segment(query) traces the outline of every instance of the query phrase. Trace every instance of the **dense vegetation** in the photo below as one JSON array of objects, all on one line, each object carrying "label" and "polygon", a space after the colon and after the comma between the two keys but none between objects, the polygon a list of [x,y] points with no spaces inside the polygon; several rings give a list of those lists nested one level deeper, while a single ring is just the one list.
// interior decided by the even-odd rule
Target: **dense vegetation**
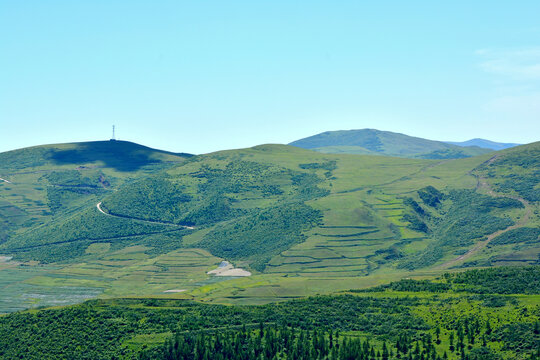
[{"label": "dense vegetation", "polygon": [[[266,165],[250,161],[223,162],[210,166],[204,162],[199,164],[195,158],[188,166],[198,165],[197,170],[190,173],[191,179],[195,181],[195,185],[186,179],[176,179],[164,173],[129,184],[105,200],[102,206],[111,214],[122,217],[198,226],[208,226],[220,222],[224,222],[213,229],[196,245],[211,251],[215,255],[232,260],[249,260],[254,269],[262,271],[271,257],[302,241],[306,237],[302,234],[320,221],[321,213],[304,204],[308,200],[327,195],[328,192],[316,186],[322,181],[315,173],[295,171],[277,166]],[[300,164],[300,168],[305,170],[322,169],[329,173],[336,168],[335,162]],[[243,206],[244,201],[260,200],[254,205]]]},{"label": "dense vegetation", "polygon": [[286,327],[277,328],[273,326],[265,327],[262,322],[257,331],[243,330],[219,332],[209,335],[203,332],[197,335],[177,335],[162,348],[144,352],[140,356],[141,360],[159,359],[170,360],[180,360],[191,359],[195,360],[252,359],[272,359],[281,358],[302,360],[319,359],[337,360],[342,359],[364,359],[377,358],[388,360],[398,353],[408,353],[408,343],[398,341],[395,350],[383,343],[380,350],[367,340],[363,341],[356,338],[340,337],[339,331],[334,332],[321,330],[305,331],[305,330]]},{"label": "dense vegetation", "polygon": [[181,333],[190,332],[198,333],[202,330],[209,330],[255,324],[265,323],[310,330],[329,328],[344,331],[364,331],[378,335],[391,334],[398,336],[403,330],[427,330],[428,326],[423,320],[410,314],[408,307],[419,303],[417,299],[365,298],[344,295],[309,298],[290,302],[256,307],[236,307],[200,304],[184,300],[159,300],[155,299],[129,300],[91,301],[79,306],[34,312],[16,313],[0,318],[0,356],[11,358],[22,354],[24,359],[66,358],[79,359],[111,358],[124,356],[131,358],[136,354],[127,346],[127,340],[137,335]]},{"label": "dense vegetation", "polygon": [[172,183],[164,174],[148,177],[136,182],[128,184],[112,196],[106,199],[103,203],[103,208],[113,215],[156,221],[171,222],[169,223],[177,222],[185,215],[187,208],[186,203],[190,202],[192,197],[184,192],[181,186]]},{"label": "dense vegetation", "polygon": [[465,272],[450,273],[446,273],[440,278],[435,281],[425,280],[404,279],[384,285],[367,289],[357,290],[350,290],[353,292],[376,292],[386,290],[414,292],[422,292],[443,293],[451,291],[458,293],[463,292],[482,294],[540,294],[540,266],[530,266],[526,267],[497,267],[488,269],[476,270],[469,270]]},{"label": "dense vegetation", "polygon": [[[196,171],[190,174],[191,179],[178,179],[162,174],[127,185],[103,202],[105,208],[109,210],[112,214],[135,218],[170,222],[193,225],[207,225],[235,218],[248,213],[250,208],[257,211],[261,208],[251,206],[247,208],[241,205],[246,194],[252,199],[269,199],[283,201],[290,200],[305,201],[328,194],[316,185],[322,181],[316,175],[258,163],[250,161],[232,161],[212,167],[202,162]],[[194,161],[188,165],[192,165],[198,162]]]},{"label": "dense vegetation", "polygon": [[302,234],[320,221],[321,213],[299,202],[294,202],[262,210],[254,214],[239,218],[218,227],[207,234],[199,245],[207,249],[217,256],[233,260],[242,259],[249,259],[253,261],[251,265],[255,270],[263,271],[270,258],[289,248],[293,244],[300,242],[306,237]]},{"label": "dense vegetation", "polygon": [[[474,291],[480,283],[486,291],[501,292],[491,279],[502,277],[506,279],[504,284],[538,282],[539,267],[491,269],[444,275],[440,280],[462,289],[454,295],[441,296],[441,282],[405,280],[386,287],[370,290],[368,294],[320,296],[261,306],[228,306],[203,304],[188,300],[158,299],[125,299],[95,300],[69,307],[14,313],[0,318],[0,357],[8,359],[219,359],[426,359],[538,359],[540,355],[540,310],[534,300],[522,302],[525,295],[514,297],[498,297],[494,295],[475,295]],[[400,296],[401,291],[414,292],[418,296]],[[536,295],[540,288],[534,285]]]},{"label": "dense vegetation", "polygon": [[499,191],[511,194],[516,193],[525,199],[532,202],[536,202],[540,201],[540,190],[539,183],[540,171],[538,165],[540,162],[540,150],[535,146],[530,146],[536,144],[532,144],[528,146],[510,149],[502,153],[496,157],[491,162],[483,164],[478,167],[478,171],[482,173],[493,181],[495,188]]},{"label": "dense vegetation", "polygon": [[458,289],[476,293],[514,294],[540,294],[540,266],[532,266],[530,267],[498,267],[489,269],[477,270],[471,270],[459,273],[448,273],[443,276],[448,282],[459,285]]},{"label": "dense vegetation", "polygon": [[125,238],[141,235],[149,235],[183,230],[183,228],[140,222],[130,219],[115,218],[103,215],[94,207],[74,216],[68,220],[57,223],[53,225],[26,232],[18,237],[3,244],[3,248],[17,255],[19,259],[31,259],[46,262],[64,261],[84,254],[85,250],[90,244],[100,242],[120,241]]},{"label": "dense vegetation", "polygon": [[404,220],[408,221],[411,229],[428,233],[433,238],[433,242],[429,245],[425,251],[411,258],[404,259],[399,266],[406,268],[414,269],[432,265],[442,257],[446,249],[457,249],[469,246],[475,241],[483,240],[488,235],[515,224],[510,218],[497,216],[493,214],[495,210],[503,209],[507,210],[523,208],[523,204],[517,200],[504,197],[498,198],[480,194],[472,190],[452,190],[447,196],[431,186],[418,191],[419,196],[426,207],[431,207],[437,216],[431,216],[413,199],[407,199],[403,202],[410,207],[412,212],[404,215]]},{"label": "dense vegetation", "polygon": [[490,246],[496,245],[500,245],[520,243],[524,243],[533,244],[538,243],[540,234],[540,228],[521,227],[523,228],[514,229],[504,233],[500,235],[495,238],[490,242]]}]

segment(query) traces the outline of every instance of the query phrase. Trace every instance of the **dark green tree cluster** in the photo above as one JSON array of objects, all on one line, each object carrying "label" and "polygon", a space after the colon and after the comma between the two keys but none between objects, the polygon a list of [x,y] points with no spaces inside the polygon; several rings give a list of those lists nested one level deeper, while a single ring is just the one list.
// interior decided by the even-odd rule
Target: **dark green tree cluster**
[{"label": "dark green tree cluster", "polygon": [[437,207],[445,197],[445,195],[434,187],[432,186],[428,186],[426,187],[421,189],[417,191],[417,192],[419,196],[426,205],[433,207]]},{"label": "dark green tree cluster", "polygon": [[522,227],[520,228],[514,229],[506,232],[496,237],[490,242],[488,246],[501,245],[520,243],[537,244],[540,240],[540,228]]},{"label": "dark green tree cluster", "polygon": [[[328,331],[316,329],[312,331],[285,327],[265,326],[262,322],[256,331],[248,331],[245,327],[241,330],[210,334],[201,333],[195,334],[178,334],[167,342],[163,347],[140,353],[140,360],[160,359],[165,360],[259,360],[284,359],[307,360],[315,359],[336,360],[367,360],[374,359],[386,360],[394,358],[395,350],[385,342],[379,347],[373,345],[369,339],[363,340],[356,338],[340,336],[339,331]],[[398,342],[401,352],[406,353],[408,344]]]},{"label": "dark green tree cluster", "polygon": [[303,232],[319,223],[321,216],[321,212],[299,202],[294,202],[252,212],[254,213],[218,227],[206,235],[198,245],[209,250],[214,254],[229,259],[250,259],[254,262],[250,265],[257,270],[263,271],[267,262],[274,255],[278,254],[291,246],[304,240]]},{"label": "dark green tree cluster", "polygon": [[[446,273],[437,281],[426,280],[404,279],[375,287],[366,289],[350,290],[352,292],[376,292],[385,290],[415,292],[429,292],[440,293],[452,291],[453,292],[467,292],[475,294],[540,294],[540,266],[534,265],[535,266],[512,267],[497,267],[478,270],[469,270],[462,272],[450,273]],[[485,304],[500,302],[502,298],[499,296],[483,296],[477,299],[485,301]],[[507,300],[502,303],[506,304]]]},{"label": "dark green tree cluster", "polygon": [[353,292],[375,292],[387,290],[399,291],[416,292],[420,292],[424,291],[436,293],[442,293],[446,292],[452,288],[450,284],[438,282],[434,282],[427,280],[401,279],[400,281],[392,282],[388,284],[366,289],[356,290],[350,290]]},{"label": "dark green tree cluster", "polygon": [[190,202],[192,197],[184,192],[182,187],[173,183],[168,177],[162,174],[156,176],[148,177],[140,181],[126,185],[109,197],[103,201],[102,206],[110,213],[114,215],[148,220],[174,223],[179,221],[185,214],[187,210],[186,203]]},{"label": "dark green tree cluster", "polygon": [[449,283],[454,284],[454,289],[461,291],[484,294],[492,293],[493,294],[540,294],[540,266],[527,266],[523,267],[500,267],[478,270],[472,270],[456,273],[447,273],[442,277]]},{"label": "dark green tree cluster", "polygon": [[[475,360],[499,359],[499,349],[504,349],[506,358],[538,359],[540,339],[540,323],[533,307],[527,314],[518,303],[510,301],[505,311],[512,313],[511,321],[498,319],[491,323],[489,318],[480,316],[485,309],[479,300],[486,295],[463,295],[448,298],[435,295],[418,297],[384,296],[384,292],[373,296],[360,296],[346,295],[322,296],[260,306],[231,306],[204,304],[185,300],[151,299],[123,299],[93,300],[80,305],[53,309],[15,313],[0,317],[0,358],[11,359],[173,359],[359,359],[380,360],[384,359],[433,360],[452,358]],[[447,316],[460,306],[456,301],[473,302],[476,313],[457,316]],[[430,327],[417,313],[425,310],[427,305],[436,326]],[[161,337],[169,332],[175,335],[164,344],[164,340],[151,341],[155,334]],[[149,339],[147,343],[141,345],[141,339]]]}]

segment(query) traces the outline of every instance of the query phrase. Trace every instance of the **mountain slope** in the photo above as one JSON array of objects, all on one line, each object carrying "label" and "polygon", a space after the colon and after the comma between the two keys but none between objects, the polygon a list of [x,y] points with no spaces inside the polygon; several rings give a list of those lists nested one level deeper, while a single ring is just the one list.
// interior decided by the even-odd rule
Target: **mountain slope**
[{"label": "mountain slope", "polygon": [[363,129],[361,130],[333,131],[326,132],[292,142],[290,145],[326,153],[374,154],[404,157],[410,157],[432,159],[461,158],[483,154],[490,151],[476,147],[462,147],[441,142],[423,139],[402,134],[371,129]]},{"label": "mountain slope", "polygon": [[[538,237],[538,177],[540,142],[471,158],[430,160],[365,155],[325,154],[285,145],[263,145],[248,149],[224,151],[193,157],[186,161],[150,168],[115,189],[88,197],[42,223],[18,231],[0,246],[0,253],[22,261],[56,262],[53,268],[42,267],[38,276],[25,273],[25,284],[77,285],[101,289],[107,295],[132,295],[155,294],[169,290],[186,290],[198,299],[221,302],[260,303],[312,294],[365,286],[422,273],[439,273],[447,268],[536,263],[540,252]],[[254,276],[222,282],[205,274],[224,259],[249,270]],[[47,174],[47,184],[60,184],[54,174]],[[95,207],[99,201],[104,215]]]},{"label": "mountain slope", "polygon": [[521,145],[520,144],[514,143],[501,143],[479,138],[475,138],[467,141],[459,142],[454,142],[446,141],[446,143],[459,146],[466,147],[474,146],[487,149],[496,150],[501,150]]},{"label": "mountain slope", "polygon": [[100,197],[114,189],[126,180],[167,168],[188,158],[190,154],[176,154],[151,148],[125,141],[96,141],[96,142],[44,145],[0,153],[0,189],[0,213],[2,220],[0,224],[0,243],[7,240],[11,232],[18,233],[50,221],[53,217],[57,218],[65,214],[70,214],[75,210],[87,205],[89,200]]}]

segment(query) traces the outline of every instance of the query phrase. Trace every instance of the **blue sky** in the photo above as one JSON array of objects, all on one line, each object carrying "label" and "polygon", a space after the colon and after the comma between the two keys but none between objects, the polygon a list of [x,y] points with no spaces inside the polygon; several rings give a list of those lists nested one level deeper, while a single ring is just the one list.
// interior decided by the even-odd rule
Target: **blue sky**
[{"label": "blue sky", "polygon": [[394,131],[431,139],[460,141],[479,136],[497,141],[526,143],[540,140],[540,2],[536,1],[262,1],[104,1],[18,1],[0,0],[0,151],[47,143],[109,139],[112,125],[116,125],[118,138],[172,151],[198,153],[270,143],[285,143],[328,130],[371,128]]}]

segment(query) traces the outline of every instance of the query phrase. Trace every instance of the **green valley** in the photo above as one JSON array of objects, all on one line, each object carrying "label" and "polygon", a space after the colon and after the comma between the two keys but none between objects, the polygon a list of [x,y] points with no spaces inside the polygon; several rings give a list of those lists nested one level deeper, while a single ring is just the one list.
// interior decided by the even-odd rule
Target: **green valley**
[{"label": "green valley", "polygon": [[[47,155],[47,148],[25,149],[10,155],[0,174],[11,182],[0,185],[4,211],[25,215],[5,217],[4,233],[9,235],[0,246],[0,253],[7,258],[0,265],[0,276],[7,279],[2,294],[3,311],[31,306],[54,304],[55,298],[27,295],[35,290],[37,294],[83,292],[86,296],[157,295],[169,290],[182,290],[182,296],[218,303],[258,304],[355,288],[363,288],[409,277],[433,276],[452,269],[509,264],[536,264],[539,260],[537,181],[539,142],[481,156],[459,159],[409,159],[377,156],[324,154],[284,145],[263,145],[248,149],[226,151],[191,157],[156,151],[133,157],[124,151],[112,156],[118,143],[105,143],[109,148],[94,152],[94,158],[69,149],[67,155]],[[237,278],[210,276],[205,273],[216,267],[223,259],[249,270],[253,276]],[[121,166],[113,161],[121,156],[134,161]]]}]

